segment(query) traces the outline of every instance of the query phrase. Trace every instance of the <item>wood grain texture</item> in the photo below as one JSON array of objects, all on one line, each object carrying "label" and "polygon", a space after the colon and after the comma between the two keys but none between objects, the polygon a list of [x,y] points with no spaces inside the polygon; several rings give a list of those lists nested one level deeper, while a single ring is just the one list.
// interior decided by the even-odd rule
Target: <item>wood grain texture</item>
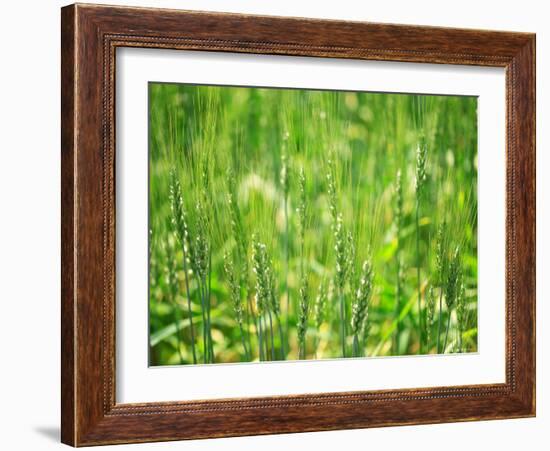
[{"label": "wood grain texture", "polygon": [[[251,16],[76,4],[62,9],[62,428],[62,442],[75,446],[339,429],[533,416],[535,412],[535,39],[533,34],[289,18]],[[412,389],[255,398],[139,404],[117,404],[115,398],[115,149],[115,78],[116,48],[123,46],[415,62],[506,67],[507,124],[506,231],[506,384]]]},{"label": "wood grain texture", "polygon": [[74,86],[75,82],[75,66],[74,51],[75,47],[74,12],[74,8],[62,9],[62,21],[61,38],[62,42],[61,61],[61,106],[62,116],[61,145],[61,251],[62,262],[61,299],[62,304],[61,313],[61,354],[62,358],[61,377],[62,394],[61,403],[61,436],[63,443],[75,443],[75,393],[76,385],[74,381],[75,346],[74,323],[75,314],[74,303],[74,270],[75,266],[74,251],[75,240],[74,219],[74,179],[75,173],[74,169],[75,144],[74,146],[75,114],[74,102],[75,98]]}]

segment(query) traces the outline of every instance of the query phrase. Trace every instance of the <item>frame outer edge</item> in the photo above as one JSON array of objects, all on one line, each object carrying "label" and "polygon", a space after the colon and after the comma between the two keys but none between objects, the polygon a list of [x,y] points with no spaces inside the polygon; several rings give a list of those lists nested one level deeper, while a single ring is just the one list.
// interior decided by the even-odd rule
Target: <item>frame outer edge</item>
[{"label": "frame outer edge", "polygon": [[518,330],[518,347],[521,351],[517,353],[518,368],[521,373],[519,380],[518,395],[527,416],[536,416],[536,220],[536,35],[532,33],[528,42],[516,56],[513,62],[517,86],[517,116],[514,126],[516,130],[517,168],[519,183],[517,198],[518,219],[516,233],[518,242],[523,244],[517,246],[517,301],[519,305],[516,326]]},{"label": "frame outer edge", "polygon": [[75,362],[76,356],[76,279],[75,275],[76,269],[75,185],[76,175],[76,134],[75,130],[77,109],[76,102],[76,59],[75,55],[76,45],[76,5],[61,7],[61,198],[61,442],[76,447],[77,426],[76,421],[76,392],[77,388]]},{"label": "frame outer edge", "polygon": [[531,412],[536,417],[536,325],[536,236],[536,34],[533,34],[531,45],[531,59],[532,81],[531,87],[532,99],[532,117],[530,118],[532,126],[531,136],[532,148],[531,154],[532,158],[533,190],[533,222],[532,226],[533,242],[532,246],[533,250],[533,264],[532,277],[533,289],[532,318],[532,350],[533,368],[531,397],[532,395]]}]

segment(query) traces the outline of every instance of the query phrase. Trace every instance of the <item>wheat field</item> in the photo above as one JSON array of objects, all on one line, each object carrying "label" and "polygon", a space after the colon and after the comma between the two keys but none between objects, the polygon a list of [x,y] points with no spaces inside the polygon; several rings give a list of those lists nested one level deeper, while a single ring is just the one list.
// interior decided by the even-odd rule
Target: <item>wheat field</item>
[{"label": "wheat field", "polygon": [[151,365],[170,365],[385,356],[469,352],[477,352],[477,101],[476,97],[347,92],[149,83],[149,352]]}]

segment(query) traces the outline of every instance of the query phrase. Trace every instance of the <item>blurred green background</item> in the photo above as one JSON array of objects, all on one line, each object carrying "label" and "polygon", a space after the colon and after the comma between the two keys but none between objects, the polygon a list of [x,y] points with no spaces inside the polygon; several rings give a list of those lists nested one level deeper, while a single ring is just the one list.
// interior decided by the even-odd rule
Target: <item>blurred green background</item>
[{"label": "blurred green background", "polygon": [[[383,356],[477,351],[477,98],[469,97],[203,86],[149,83],[149,220],[150,234],[149,327],[150,365],[268,360]],[[264,256],[270,276],[263,279],[254,272],[257,256]],[[268,283],[269,299],[263,309],[257,296],[260,282]],[[345,267],[337,269],[339,256]],[[264,332],[260,341],[260,321]]]}]

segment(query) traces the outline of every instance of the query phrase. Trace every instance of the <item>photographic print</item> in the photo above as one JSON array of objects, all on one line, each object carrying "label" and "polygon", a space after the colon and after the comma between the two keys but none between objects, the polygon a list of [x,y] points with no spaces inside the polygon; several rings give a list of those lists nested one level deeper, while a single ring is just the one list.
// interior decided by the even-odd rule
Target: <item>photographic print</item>
[{"label": "photographic print", "polygon": [[207,86],[150,82],[149,91],[149,362],[150,366],[378,357],[477,352],[477,97],[249,87]]}]

